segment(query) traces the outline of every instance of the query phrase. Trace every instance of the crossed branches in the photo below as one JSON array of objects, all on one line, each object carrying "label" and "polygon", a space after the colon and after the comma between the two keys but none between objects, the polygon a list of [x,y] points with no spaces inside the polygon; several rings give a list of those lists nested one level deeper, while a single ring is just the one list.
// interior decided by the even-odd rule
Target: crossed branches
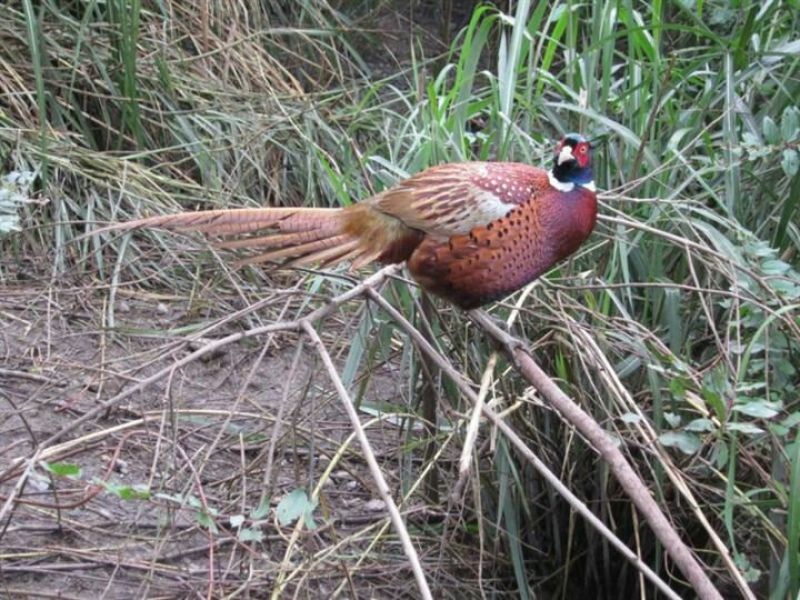
[{"label": "crossed branches", "polygon": [[[319,308],[298,319],[278,322],[208,341],[186,356],[98,405],[43,441],[29,457],[17,459],[0,477],[18,476],[18,481],[0,509],[0,524],[13,512],[13,507],[36,463],[59,452],[71,443],[58,443],[79,426],[94,419],[155,382],[172,374],[175,370],[227,345],[245,339],[283,331],[294,331],[305,336],[318,354],[352,424],[353,434],[350,439],[356,439],[412,569],[421,597],[432,598],[424,570],[405,524],[401,509],[384,477],[353,403],[326,348],[317,331],[316,326],[344,303],[359,297],[365,297],[380,306],[414,342],[418,351],[436,364],[474,406],[464,453],[468,453],[475,442],[475,431],[481,415],[490,421],[518,451],[520,455],[556,489],[561,496],[667,597],[677,599],[678,595],[607,527],[560,481],[501,417],[483,402],[483,397],[426,339],[403,315],[376,291],[401,269],[395,265],[382,269],[348,291],[335,297]],[[701,599],[722,599],[702,566],[671,525],[641,480],[611,439],[595,420],[569,398],[533,361],[523,342],[502,330],[482,311],[471,311],[470,318],[498,343],[517,369],[559,413],[561,417],[578,431],[601,456]],[[687,500],[706,529],[745,597],[753,597],[721,540],[716,536],[695,502],[688,487],[671,472],[675,488]],[[282,576],[276,583],[273,595],[277,598],[289,579]],[[654,432],[650,440],[657,446]],[[463,461],[462,472],[469,463]]]}]

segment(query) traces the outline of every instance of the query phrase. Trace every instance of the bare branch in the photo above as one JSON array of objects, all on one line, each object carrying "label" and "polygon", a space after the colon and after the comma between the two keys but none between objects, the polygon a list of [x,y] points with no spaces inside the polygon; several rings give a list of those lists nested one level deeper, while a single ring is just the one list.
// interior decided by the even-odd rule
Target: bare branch
[{"label": "bare branch", "polygon": [[[522,455],[564,498],[582,516],[638,569],[661,591],[669,597],[675,599],[679,597],[660,577],[631,550],[601,521],[591,511],[588,507],[567,488],[560,480],[533,452],[508,424],[496,413],[484,404],[483,413],[507,438]],[[434,361],[453,381],[472,404],[478,403],[478,396],[467,381],[453,367],[449,362],[429,344],[421,334],[399,311],[373,290],[367,288],[366,293],[392,316],[413,340],[421,351]],[[722,598],[718,595],[707,598]]]},{"label": "bare branch", "polygon": [[611,439],[592,417],[571,400],[538,366],[529,355],[522,342],[501,330],[484,311],[471,311],[471,317],[502,345],[522,375],[543,394],[567,421],[578,429],[600,454],[634,503],[650,525],[656,535],[692,586],[699,597],[705,600],[722,600],[721,596],[706,574],[702,566],[671,525],[644,484]]},{"label": "bare branch", "polygon": [[417,553],[399,510],[395,502],[375,456],[352,401],[325,346],[316,331],[306,319],[302,324],[304,330],[316,348],[347,413],[360,444],[366,461],[377,487],[377,491],[384,502],[400,539],[406,555],[410,562],[422,599],[433,599]]}]

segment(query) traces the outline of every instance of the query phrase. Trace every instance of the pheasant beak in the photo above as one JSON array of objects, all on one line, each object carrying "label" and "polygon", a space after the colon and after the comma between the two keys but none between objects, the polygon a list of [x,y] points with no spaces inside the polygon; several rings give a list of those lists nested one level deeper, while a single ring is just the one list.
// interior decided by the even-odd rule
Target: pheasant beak
[{"label": "pheasant beak", "polygon": [[557,165],[561,165],[567,162],[575,159],[571,145],[565,144],[561,147],[557,159]]}]

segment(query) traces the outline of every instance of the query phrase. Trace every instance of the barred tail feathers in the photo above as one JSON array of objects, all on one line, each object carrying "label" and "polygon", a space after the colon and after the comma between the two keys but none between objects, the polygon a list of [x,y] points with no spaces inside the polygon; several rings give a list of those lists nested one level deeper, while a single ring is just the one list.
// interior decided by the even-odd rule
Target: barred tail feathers
[{"label": "barred tail feathers", "polygon": [[277,262],[285,266],[328,265],[350,260],[354,270],[379,258],[384,249],[376,246],[377,239],[362,235],[351,227],[352,221],[363,221],[366,215],[365,207],[356,205],[345,209],[307,208],[277,208],[235,209],[189,212],[146,218],[115,225],[105,229],[161,228],[183,232],[195,232],[226,238],[216,244],[223,249],[246,249],[263,252],[239,260],[238,265]]},{"label": "barred tail feathers", "polygon": [[160,228],[184,232],[196,232],[221,236],[246,234],[269,228],[275,228],[283,232],[301,231],[307,229],[306,223],[322,219],[329,215],[339,213],[341,209],[291,208],[242,208],[187,212],[143,218],[113,225],[100,231],[119,229]]}]

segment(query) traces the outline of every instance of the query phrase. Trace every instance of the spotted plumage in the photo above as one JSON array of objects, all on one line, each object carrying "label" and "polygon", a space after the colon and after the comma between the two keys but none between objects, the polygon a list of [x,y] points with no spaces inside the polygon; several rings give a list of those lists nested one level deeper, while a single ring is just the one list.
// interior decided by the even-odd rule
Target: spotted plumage
[{"label": "spotted plumage", "polygon": [[596,198],[591,170],[591,144],[578,134],[569,134],[556,146],[554,167],[549,171],[518,163],[482,162],[453,163],[432,167],[363,202],[341,209],[293,208],[269,208],[205,211],[150,218],[119,224],[111,228],[160,227],[236,238],[224,240],[220,245],[232,249],[248,248],[262,251],[244,262],[278,262],[288,266],[350,261],[354,269],[374,261],[389,263],[407,261],[410,273],[423,288],[467,310],[508,295],[544,273],[556,263],[574,252],[590,234],[596,221]]}]

